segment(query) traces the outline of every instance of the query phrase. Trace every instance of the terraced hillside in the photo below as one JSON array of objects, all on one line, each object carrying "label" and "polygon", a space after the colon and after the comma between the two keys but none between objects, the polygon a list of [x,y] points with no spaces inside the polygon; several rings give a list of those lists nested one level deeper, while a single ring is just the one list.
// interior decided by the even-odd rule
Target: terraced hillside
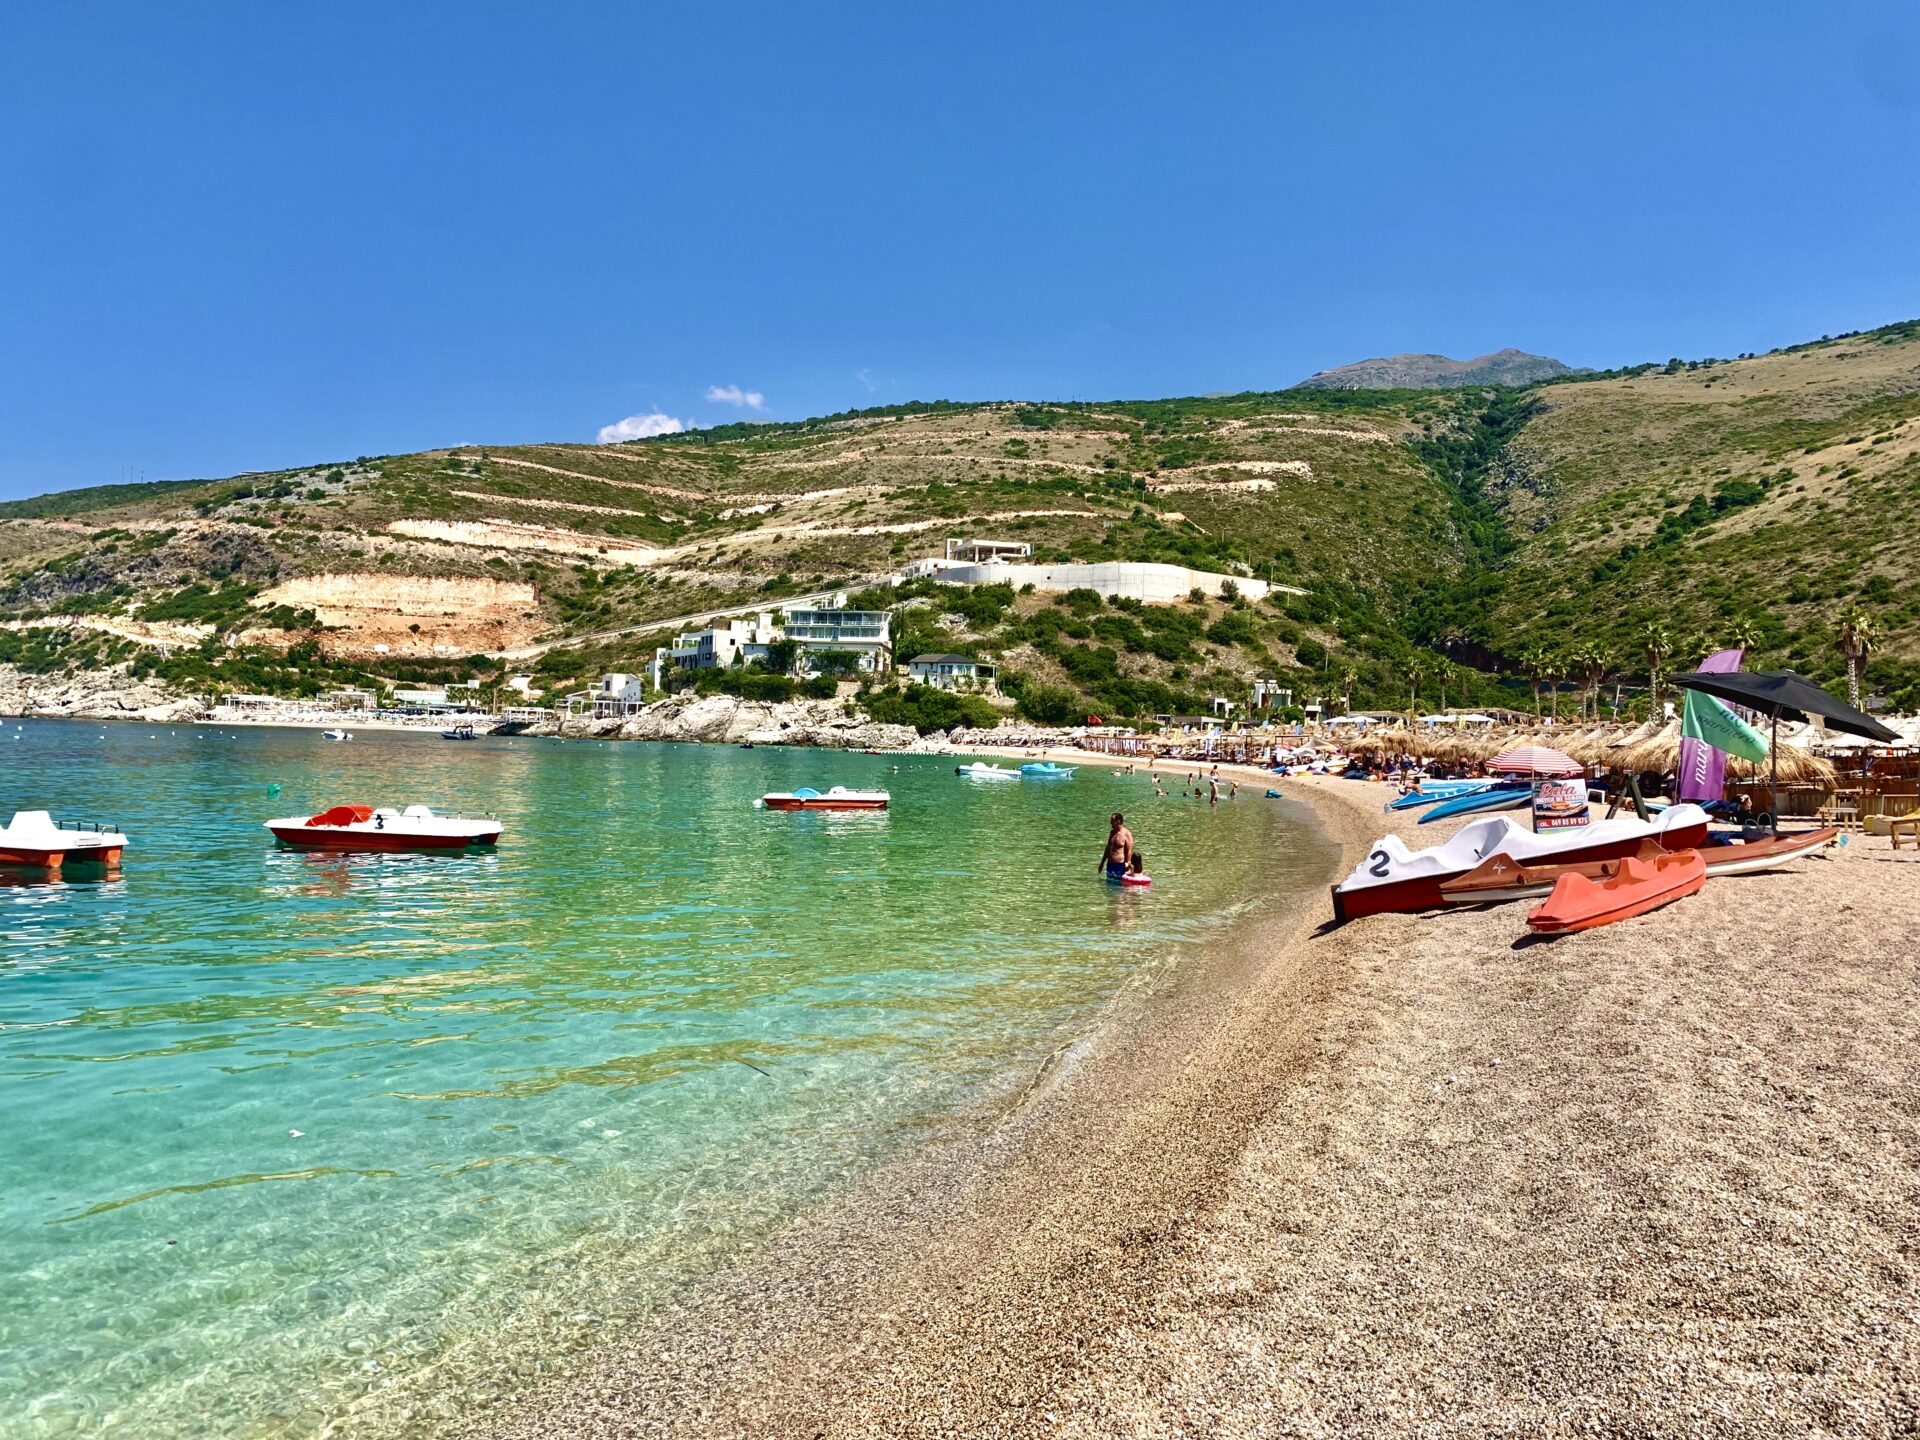
[{"label": "terraced hillside", "polygon": [[1920,323],[1909,323],[1751,358],[1663,368],[1629,376],[1538,388],[1539,410],[1491,469],[1490,492],[1517,543],[1472,639],[1513,663],[1534,647],[1596,646],[1614,669],[1644,674],[1647,626],[1661,626],[1688,663],[1706,646],[1746,638],[1762,661],[1838,681],[1843,671],[1837,632],[1843,612],[1857,609],[1878,631],[1868,679],[1912,705],[1920,682]]},{"label": "terraced hillside", "polygon": [[[1680,669],[1720,643],[1747,642],[1756,661],[1842,682],[1841,625],[1871,641],[1864,679],[1896,705],[1920,706],[1920,322],[1732,361],[1683,362],[1525,389],[1291,392],[1093,405],[931,403],[776,425],[740,425],[615,445],[550,444],[441,450],[204,482],[108,487],[0,505],[0,663],[43,674],[118,666],[189,688],[310,692],[337,683],[534,678],[551,693],[600,670],[635,670],[672,629],[797,595],[844,587],[901,604],[902,648],[957,649],[996,660],[1036,695],[1028,713],[1092,709],[1126,715],[1194,706],[1263,674],[1307,697],[1375,706],[1522,703],[1541,678],[1644,705],[1651,671]],[[1043,560],[1158,560],[1282,582],[1307,594],[1130,611],[1075,598],[868,588],[956,534],[1026,540]]]},{"label": "terraced hillside", "polygon": [[[1156,559],[1286,582],[1314,592],[1292,615],[1261,611],[1258,643],[1215,647],[1256,668],[1325,675],[1335,621],[1373,636],[1381,688],[1398,688],[1387,662],[1404,649],[1394,618],[1419,586],[1458,570],[1472,552],[1452,491],[1409,443],[1475,423],[1480,395],[1291,393],[1093,406],[930,404],[787,425],[745,425],[611,446],[557,444],[441,450],[188,485],[113,487],[0,505],[0,620],[82,629],[81,644],[122,659],[138,648],[201,646],[207,663],[238,668],[233,651],[259,652],[255,684],[284,685],[270,658],[289,649],[317,682],[351,671],[421,678],[474,668],[471,655],[517,661],[556,680],[600,666],[632,669],[667,624],[841,584],[856,589],[961,534],[1029,540],[1039,560]],[[1211,650],[1204,641],[1181,667],[1141,652],[1146,670],[1203,672]]]}]

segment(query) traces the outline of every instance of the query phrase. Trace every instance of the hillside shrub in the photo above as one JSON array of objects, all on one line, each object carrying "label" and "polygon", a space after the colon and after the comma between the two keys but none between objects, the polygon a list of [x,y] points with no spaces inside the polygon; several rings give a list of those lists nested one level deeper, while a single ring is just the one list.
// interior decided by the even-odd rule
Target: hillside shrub
[{"label": "hillside shrub", "polygon": [[1000,722],[999,712],[982,697],[958,694],[924,685],[913,684],[902,688],[890,688],[873,693],[867,698],[866,709],[872,718],[881,723],[910,725],[921,735],[965,725],[970,728],[996,728]]}]

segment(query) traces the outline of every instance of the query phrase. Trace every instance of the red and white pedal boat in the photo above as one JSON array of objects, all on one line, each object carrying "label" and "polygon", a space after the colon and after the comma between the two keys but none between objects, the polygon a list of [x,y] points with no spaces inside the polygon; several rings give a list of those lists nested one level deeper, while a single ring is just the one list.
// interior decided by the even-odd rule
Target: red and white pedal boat
[{"label": "red and white pedal boat", "polygon": [[109,868],[118,867],[127,838],[111,826],[71,827],[58,824],[47,811],[19,811],[0,832],[0,866],[22,869],[42,869],[57,875],[68,865],[101,865]]},{"label": "red and white pedal boat", "polygon": [[[1655,840],[1645,840],[1633,855],[1611,860],[1522,865],[1505,855],[1495,855],[1463,876],[1441,883],[1442,900],[1448,904],[1482,904],[1548,896],[1561,876],[1570,872],[1598,882],[1618,875],[1627,858],[1650,862],[1669,852]],[[1707,877],[1765,873],[1816,853],[1837,840],[1839,830],[1829,827],[1792,834],[1731,843],[1704,844],[1699,848]]]},{"label": "red and white pedal boat", "polygon": [[279,842],[297,849],[362,852],[387,852],[432,850],[457,850],[497,844],[502,826],[498,820],[440,816],[421,804],[401,810],[342,804],[308,818],[288,817],[264,822]]},{"label": "red and white pedal boat", "polygon": [[1704,810],[1695,804],[1678,804],[1645,821],[1630,816],[1598,821],[1588,826],[1536,833],[1502,814],[1468,822],[1443,844],[1414,851],[1396,834],[1378,839],[1349,877],[1331,890],[1337,923],[1375,913],[1420,911],[1443,905],[1442,883],[1470,872],[1491,856],[1506,855],[1522,866],[1608,860],[1635,854],[1644,840],[1655,840],[1665,851],[1695,848],[1705,840],[1710,822]]},{"label": "red and white pedal boat", "polygon": [[854,790],[835,785],[825,793],[804,787],[791,792],[777,792],[763,795],[758,803],[766,809],[787,811],[802,810],[833,811],[886,810],[890,803],[890,792]]}]

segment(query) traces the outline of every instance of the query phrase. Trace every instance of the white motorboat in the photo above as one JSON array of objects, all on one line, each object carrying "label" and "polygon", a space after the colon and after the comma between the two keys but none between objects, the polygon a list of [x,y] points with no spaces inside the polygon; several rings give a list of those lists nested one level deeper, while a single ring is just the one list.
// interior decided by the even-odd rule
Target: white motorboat
[{"label": "white motorboat", "polygon": [[322,738],[331,741],[351,741],[352,734],[341,729],[329,729],[322,732]]}]

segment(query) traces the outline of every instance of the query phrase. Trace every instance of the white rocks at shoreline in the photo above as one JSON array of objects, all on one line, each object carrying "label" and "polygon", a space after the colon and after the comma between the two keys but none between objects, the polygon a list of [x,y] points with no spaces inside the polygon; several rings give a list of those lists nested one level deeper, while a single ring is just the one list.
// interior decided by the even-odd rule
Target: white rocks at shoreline
[{"label": "white rocks at shoreline", "polygon": [[534,734],[681,742],[776,744],[848,749],[900,749],[912,745],[918,737],[910,726],[876,723],[858,709],[836,700],[750,701],[727,695],[697,696],[685,693],[649,704],[627,717],[564,719],[534,728]]},{"label": "white rocks at shoreline", "polygon": [[197,698],[184,697],[161,683],[131,678],[122,667],[101,671],[84,671],[72,677],[28,674],[13,666],[0,666],[0,715],[132,720],[173,723],[190,720],[202,713],[205,704]]}]

